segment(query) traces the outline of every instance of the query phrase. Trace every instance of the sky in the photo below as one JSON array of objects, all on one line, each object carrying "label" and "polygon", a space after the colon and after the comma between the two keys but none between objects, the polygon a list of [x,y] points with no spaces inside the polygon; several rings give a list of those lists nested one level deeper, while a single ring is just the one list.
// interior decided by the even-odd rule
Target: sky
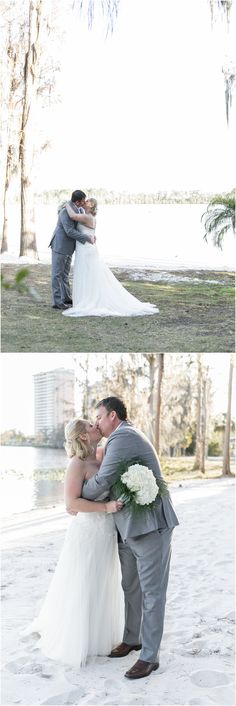
[{"label": "sky", "polygon": [[[34,432],[34,399],[33,374],[61,367],[74,369],[75,358],[83,362],[86,354],[24,353],[18,354],[10,353],[6,354],[2,353],[1,358],[1,374],[2,406],[1,431],[14,428],[30,434]],[[230,353],[214,353],[212,354],[204,354],[204,361],[209,367],[213,383],[213,411],[215,415],[227,411],[227,391]],[[95,365],[103,354],[90,354],[90,382],[96,381]],[[107,354],[109,360],[116,361],[121,354]]]},{"label": "sky", "polygon": [[67,37],[61,48],[59,81],[62,101],[41,112],[40,125],[51,136],[51,149],[43,152],[40,169],[36,170],[37,189],[102,187],[124,191],[151,191],[181,189],[221,190],[234,188],[234,162],[232,152],[232,129],[226,128],[223,77],[221,67],[227,53],[230,57],[234,22],[227,39],[223,21],[219,20],[212,33],[208,0],[132,0],[120,0],[120,7],[113,34],[106,39],[104,21],[96,14],[93,29],[88,31],[86,19],[68,13],[66,21]]}]

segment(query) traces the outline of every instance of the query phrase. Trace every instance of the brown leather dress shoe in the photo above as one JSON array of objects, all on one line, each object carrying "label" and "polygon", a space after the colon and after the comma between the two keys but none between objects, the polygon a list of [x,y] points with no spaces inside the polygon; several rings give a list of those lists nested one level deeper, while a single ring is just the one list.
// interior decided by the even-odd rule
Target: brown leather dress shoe
[{"label": "brown leather dress shoe", "polygon": [[159,666],[159,662],[154,663],[150,663],[142,660],[138,660],[133,666],[132,668],[125,673],[125,677],[129,678],[130,679],[137,679],[142,678],[147,676],[153,671],[157,670]]},{"label": "brown leather dress shoe", "polygon": [[128,655],[132,650],[141,650],[142,645],[141,644],[135,645],[130,645],[124,642],[121,643],[121,644],[112,650],[108,657],[116,658],[117,657],[124,657]]}]

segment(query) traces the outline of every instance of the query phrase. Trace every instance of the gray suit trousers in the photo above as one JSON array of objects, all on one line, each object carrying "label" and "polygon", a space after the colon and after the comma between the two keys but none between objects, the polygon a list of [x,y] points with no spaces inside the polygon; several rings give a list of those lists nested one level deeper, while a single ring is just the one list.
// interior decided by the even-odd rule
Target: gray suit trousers
[{"label": "gray suit trousers", "polygon": [[69,281],[69,275],[71,264],[72,256],[58,253],[52,250],[52,290],[53,304],[58,306],[62,304],[71,299],[71,295]]},{"label": "gray suit trousers", "polygon": [[166,596],[170,565],[172,529],[166,528],[127,539],[126,543],[118,543],[122,574],[122,585],[125,597],[125,625],[123,641],[129,644],[142,643],[140,659],[149,662],[156,662],[163,632]]}]

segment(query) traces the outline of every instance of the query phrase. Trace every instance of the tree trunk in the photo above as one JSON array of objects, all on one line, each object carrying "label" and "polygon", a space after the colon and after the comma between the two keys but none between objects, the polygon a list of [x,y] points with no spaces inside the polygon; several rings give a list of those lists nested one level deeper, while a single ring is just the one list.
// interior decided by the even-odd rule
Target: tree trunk
[{"label": "tree trunk", "polygon": [[86,355],[85,367],[83,369],[85,370],[85,374],[84,389],[83,396],[82,415],[85,420],[89,417],[89,408],[88,410],[89,404],[89,357],[90,356]]},{"label": "tree trunk", "polygon": [[206,446],[206,426],[207,404],[207,394],[206,396],[207,388],[207,381],[205,375],[202,380],[202,393],[201,408],[200,431],[199,448],[200,446],[200,462],[199,467],[202,473],[205,473],[205,468]]},{"label": "tree trunk", "polygon": [[154,432],[155,424],[155,407],[154,403],[155,391],[155,385],[156,363],[157,358],[156,354],[150,353],[152,354],[144,354],[144,358],[147,360],[149,367],[149,371],[148,375],[149,379],[149,394],[148,398],[149,416],[149,426],[148,435],[151,441],[154,442],[154,438],[155,430]]},{"label": "tree trunk", "polygon": [[207,410],[207,370],[203,366],[201,353],[197,353],[197,401],[196,424],[196,447],[195,460],[193,468],[195,470],[199,470],[203,473],[205,473],[206,444],[206,432]]},{"label": "tree trunk", "polygon": [[12,125],[14,121],[15,107],[14,101],[16,86],[15,74],[17,65],[17,53],[11,33],[11,28],[9,25],[8,30],[8,40],[6,52],[8,60],[8,94],[6,102],[7,131],[6,142],[6,164],[4,185],[3,206],[3,224],[1,246],[1,253],[8,251],[8,210],[9,208],[8,201],[10,182],[14,167],[14,145],[12,144],[14,131],[12,129]]},{"label": "tree trunk", "polygon": [[159,362],[158,373],[157,396],[156,412],[155,431],[155,447],[158,454],[160,453],[160,429],[161,407],[161,391],[162,381],[164,370],[164,352],[158,355]]},{"label": "tree trunk", "polygon": [[152,442],[154,441],[154,419],[155,415],[154,410],[154,392],[155,370],[155,354],[151,354],[147,356],[149,364],[149,388],[150,390],[148,402],[149,402],[149,437]]},{"label": "tree trunk", "polygon": [[224,438],[223,459],[223,464],[222,475],[230,475],[230,441],[231,419],[231,409],[232,391],[233,369],[233,358],[231,355],[230,362],[229,374],[228,391],[228,399],[227,414],[225,432]]},{"label": "tree trunk", "polygon": [[6,167],[5,178],[4,194],[3,205],[3,227],[2,234],[1,249],[1,253],[8,251],[8,196],[10,181],[11,170],[12,158],[12,146],[8,144],[7,155]]},{"label": "tree trunk", "polygon": [[38,257],[37,250],[34,219],[34,194],[32,185],[33,155],[34,150],[33,129],[33,118],[36,96],[38,76],[40,33],[42,21],[42,0],[30,0],[29,5],[28,49],[25,56],[24,77],[24,90],[22,114],[21,133],[19,156],[20,160],[21,182],[21,232],[20,255],[24,255],[37,258]]},{"label": "tree trunk", "polygon": [[201,355],[200,352],[197,356],[197,399],[196,422],[196,444],[195,459],[193,469],[197,471],[200,467],[201,458],[200,449],[201,425]]}]

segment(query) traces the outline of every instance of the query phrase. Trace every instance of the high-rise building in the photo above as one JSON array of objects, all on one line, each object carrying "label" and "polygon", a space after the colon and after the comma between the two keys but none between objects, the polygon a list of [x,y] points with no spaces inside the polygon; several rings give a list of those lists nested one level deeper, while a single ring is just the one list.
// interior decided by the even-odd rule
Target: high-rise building
[{"label": "high-rise building", "polygon": [[34,425],[35,435],[40,432],[44,431],[49,433],[63,425],[73,417],[75,408],[74,399],[75,375],[73,370],[68,370],[62,368],[34,374]]}]

